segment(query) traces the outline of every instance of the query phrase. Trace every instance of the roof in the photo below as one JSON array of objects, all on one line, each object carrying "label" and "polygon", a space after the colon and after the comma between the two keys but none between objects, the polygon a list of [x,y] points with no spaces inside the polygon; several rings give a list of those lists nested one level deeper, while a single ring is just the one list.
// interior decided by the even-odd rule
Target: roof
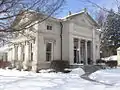
[{"label": "roof", "polygon": [[63,20],[75,17],[76,16],[84,14],[88,16],[90,20],[94,23],[95,26],[99,27],[98,23],[94,20],[90,14],[85,10],[80,11],[82,12],[74,13],[63,18],[62,17]]},{"label": "roof", "polygon": [[[40,18],[43,18],[43,21],[44,21],[44,19],[48,19],[48,17],[49,17],[49,19],[54,20],[54,21],[59,21],[59,19],[56,18],[51,16],[49,17],[49,15],[47,15],[40,12],[38,12],[33,10],[28,10],[28,11],[22,10],[20,11],[20,14],[17,16],[16,17],[12,25],[12,27],[17,26],[19,22],[20,23],[21,19],[27,18],[26,17],[24,17],[25,15],[29,14],[29,15],[31,15],[30,17],[32,17],[27,21],[27,22],[21,23],[20,25],[25,25],[24,23],[28,23],[28,21],[32,21],[32,22],[35,22],[36,20],[39,20]],[[27,16],[28,17],[28,16]],[[31,23],[31,22],[30,23]]]},{"label": "roof", "polygon": [[81,12],[70,14],[72,15],[68,15],[65,17],[64,17],[60,19],[65,19],[76,16],[82,14],[84,14],[85,11],[81,11]]},{"label": "roof", "polygon": [[[49,20],[51,20],[59,22],[65,21],[70,19],[68,18],[74,18],[76,16],[85,14],[83,15],[87,15],[87,16],[93,23],[93,25],[99,27],[99,26],[95,20],[90,16],[86,9],[82,10],[81,12],[75,13],[72,14],[60,19],[53,17],[54,16],[49,17]],[[29,12],[27,13],[33,14],[39,16],[34,20],[38,19],[37,20],[39,19],[37,18],[42,16],[46,18],[48,16],[40,12],[32,11],[34,10],[30,10],[26,12]],[[17,16],[13,24],[13,27],[15,25],[16,27],[16,23],[17,25],[20,21],[22,17],[23,16]],[[18,22],[18,23],[17,24],[17,22]]]},{"label": "roof", "polygon": [[8,50],[12,48],[12,46],[6,45],[2,47],[0,47],[0,53],[4,53],[8,51]]}]

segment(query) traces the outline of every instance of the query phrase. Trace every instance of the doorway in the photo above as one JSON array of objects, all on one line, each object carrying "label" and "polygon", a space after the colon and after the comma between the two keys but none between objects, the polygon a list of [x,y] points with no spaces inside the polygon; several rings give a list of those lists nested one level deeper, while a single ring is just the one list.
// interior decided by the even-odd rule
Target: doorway
[{"label": "doorway", "polygon": [[75,38],[74,39],[74,63],[79,63],[79,39]]}]

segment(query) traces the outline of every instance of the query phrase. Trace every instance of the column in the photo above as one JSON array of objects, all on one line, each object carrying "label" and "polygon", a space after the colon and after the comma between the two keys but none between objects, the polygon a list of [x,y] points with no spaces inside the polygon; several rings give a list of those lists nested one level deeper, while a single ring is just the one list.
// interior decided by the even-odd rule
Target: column
[{"label": "column", "polygon": [[88,52],[87,47],[87,41],[85,39],[85,64],[88,65],[88,57],[87,52],[88,54],[87,50]]},{"label": "column", "polygon": [[95,44],[94,40],[92,44],[93,48],[92,47],[93,51],[92,55],[93,53],[93,64],[95,64],[96,60],[96,53],[95,48]]},{"label": "column", "polygon": [[96,62],[96,53],[95,49],[96,47],[95,38],[96,40],[95,35],[95,29],[93,27],[93,32],[92,45],[92,52],[93,50],[92,54],[93,60],[93,64],[97,63]]},{"label": "column", "polygon": [[36,72],[38,68],[38,58],[39,60],[38,53],[38,49],[39,45],[38,47],[39,43],[39,36],[37,32],[36,39],[34,40],[33,49],[33,58],[32,67],[32,71]]},{"label": "column", "polygon": [[18,56],[17,67],[18,69],[22,69],[22,63],[23,59],[22,61],[23,57],[22,46],[23,45],[19,45],[18,50]]},{"label": "column", "polygon": [[74,62],[74,41],[72,35],[70,35],[69,38],[69,58],[70,64],[73,64]]},{"label": "column", "polygon": [[80,38],[78,42],[79,54],[79,64],[81,61],[81,40]]},{"label": "column", "polygon": [[93,64],[93,54],[92,45],[92,41],[90,41],[90,54],[91,64]]},{"label": "column", "polygon": [[28,41],[25,46],[25,59],[23,63],[23,69],[26,70],[28,69],[30,62],[29,64],[30,58],[30,46]]},{"label": "column", "polygon": [[20,62],[21,59],[22,51],[21,48],[22,50],[21,46],[22,45],[19,45],[18,50],[18,59]]},{"label": "column", "polygon": [[[73,35],[70,33],[69,34],[69,39],[68,37],[69,41],[69,52],[68,50],[69,55],[69,59],[68,59],[71,65],[74,63],[74,42]],[[74,32],[73,31],[73,29],[74,25],[71,21],[69,24],[69,32]]]},{"label": "column", "polygon": [[12,67],[15,67],[16,66],[17,56],[18,55],[17,52],[18,54],[17,50],[17,46],[15,44],[12,50],[12,57],[11,55],[12,59]]},{"label": "column", "polygon": [[3,61],[7,61],[7,53],[3,53],[2,55],[3,59]]}]

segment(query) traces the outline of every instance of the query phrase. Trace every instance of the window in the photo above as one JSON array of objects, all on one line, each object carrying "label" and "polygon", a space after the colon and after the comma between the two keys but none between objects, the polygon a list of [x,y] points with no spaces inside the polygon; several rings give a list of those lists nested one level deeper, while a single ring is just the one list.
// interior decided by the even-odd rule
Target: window
[{"label": "window", "polygon": [[52,56],[52,43],[47,43],[46,46],[46,61],[50,61]]},{"label": "window", "polygon": [[33,61],[33,52],[31,52],[31,61]]},{"label": "window", "polygon": [[25,59],[25,47],[26,46],[22,45],[22,49],[23,55],[23,62]]},{"label": "window", "polygon": [[33,61],[33,46],[31,42],[30,46],[31,52],[31,61]]},{"label": "window", "polygon": [[32,51],[33,46],[31,42],[30,47],[32,53]]},{"label": "window", "polygon": [[48,25],[47,26],[47,30],[52,30],[52,26]]},{"label": "window", "polygon": [[98,48],[97,44],[96,46],[96,50]]},{"label": "window", "polygon": [[23,62],[25,59],[25,53],[23,53]]}]

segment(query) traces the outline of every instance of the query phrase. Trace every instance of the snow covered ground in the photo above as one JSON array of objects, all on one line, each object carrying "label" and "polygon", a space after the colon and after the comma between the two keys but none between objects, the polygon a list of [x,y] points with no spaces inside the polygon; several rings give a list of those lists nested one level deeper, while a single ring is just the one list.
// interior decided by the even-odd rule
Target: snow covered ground
[{"label": "snow covered ground", "polygon": [[120,86],[120,68],[116,68],[118,69],[108,69],[96,71],[97,72],[93,73],[89,76],[90,78],[99,82],[105,83],[108,84],[115,86]]},{"label": "snow covered ground", "polygon": [[113,56],[103,58],[101,59],[107,61],[112,60],[117,61],[117,55],[113,55]]},{"label": "snow covered ground", "polygon": [[[71,73],[64,74],[62,73],[48,73],[47,71],[43,70],[42,69],[41,73],[36,73],[24,71],[10,70],[6,70],[0,69],[0,90],[120,90],[120,86],[118,85],[113,86],[109,86],[102,84],[88,81],[81,78],[80,79],[80,75],[84,74],[84,71],[82,69],[78,68],[77,69],[73,69]],[[120,71],[115,71],[115,73],[119,73]],[[109,74],[112,75],[110,72],[108,75],[109,77]],[[101,73],[101,75],[103,71],[104,74],[104,71],[103,70]],[[119,85],[119,82],[115,82],[118,83]],[[120,80],[120,77],[118,77],[119,78]],[[113,71],[114,73],[114,70]],[[94,74],[93,75],[94,77]],[[91,76],[92,78],[92,75]]]}]

